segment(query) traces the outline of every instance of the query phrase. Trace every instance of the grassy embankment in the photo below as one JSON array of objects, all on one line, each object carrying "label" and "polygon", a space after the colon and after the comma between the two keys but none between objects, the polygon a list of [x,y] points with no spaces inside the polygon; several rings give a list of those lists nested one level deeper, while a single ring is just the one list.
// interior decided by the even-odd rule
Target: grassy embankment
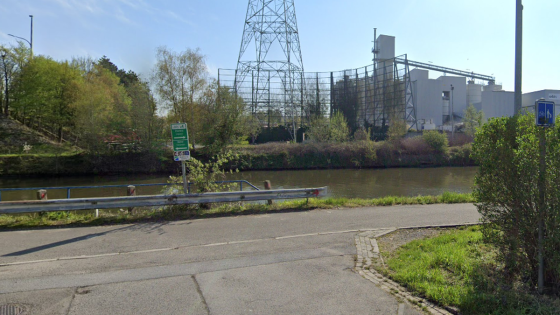
[{"label": "grassy embankment", "polygon": [[521,281],[504,280],[502,273],[502,267],[496,261],[496,252],[492,246],[485,243],[479,227],[475,226],[447,231],[436,237],[413,241],[392,252],[388,252],[381,246],[381,252],[386,264],[386,268],[378,267],[381,272],[398,282],[412,291],[442,306],[458,309],[462,314],[560,314],[560,300],[557,298],[538,296]]},{"label": "grassy embankment", "polygon": [[474,166],[475,162],[470,157],[471,147],[470,143],[459,143],[455,146],[450,147],[446,152],[436,152],[426,144],[421,137],[403,139],[396,143],[387,142],[359,141],[354,141],[342,143],[314,143],[296,144],[272,143],[253,146],[248,146],[237,148],[240,158],[234,166],[242,170],[308,169],[361,168],[414,167],[439,166]]},{"label": "grassy embankment", "polygon": [[129,214],[118,210],[108,211],[100,211],[100,217],[96,218],[93,211],[82,211],[54,212],[42,214],[16,215],[0,215],[0,229],[25,228],[34,228],[60,226],[88,226],[145,222],[169,221],[224,216],[297,211],[303,211],[317,209],[349,208],[373,206],[411,205],[424,204],[455,203],[470,203],[475,201],[471,194],[460,194],[447,192],[438,196],[394,197],[387,197],[375,199],[361,199],[331,198],[288,201],[271,205],[248,203],[235,203],[216,205],[209,209],[204,209],[197,206],[180,206],[157,209],[138,209]]},{"label": "grassy embankment", "polygon": [[[318,169],[412,167],[451,166],[474,166],[474,162],[470,157],[471,148],[469,144],[450,148],[447,153],[436,153],[425,147],[410,147],[383,142],[371,142],[361,141],[335,144],[297,144],[273,143],[254,146],[233,147],[232,151],[239,154],[239,159],[229,166],[242,170]],[[77,175],[158,173],[173,174],[179,172],[180,164],[172,161],[172,152],[111,153],[102,155],[88,154],[81,152],[66,151],[57,153],[0,154],[0,175],[41,175],[45,176],[62,175]],[[195,152],[193,156],[204,161],[208,159],[202,152]]]}]

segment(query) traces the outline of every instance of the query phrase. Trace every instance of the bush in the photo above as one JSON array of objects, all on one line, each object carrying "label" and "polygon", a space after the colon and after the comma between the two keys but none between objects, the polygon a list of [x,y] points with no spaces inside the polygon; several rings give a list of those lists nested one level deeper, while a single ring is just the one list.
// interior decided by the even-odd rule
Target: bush
[{"label": "bush", "polygon": [[417,136],[418,137],[406,138],[401,140],[401,146],[403,149],[407,154],[416,155],[422,155],[431,153],[431,149],[432,149],[424,139],[423,137]]},{"label": "bush", "polygon": [[439,131],[432,130],[430,131],[426,131],[422,136],[422,137],[431,148],[438,153],[444,154],[447,153],[448,149],[448,140],[446,135],[439,132]]},{"label": "bush", "polygon": [[348,140],[350,135],[350,131],[347,122],[342,113],[336,112],[330,119],[330,120],[324,117],[319,117],[311,121],[308,130],[308,134],[311,139],[317,142],[344,142]]},{"label": "bush", "polygon": [[354,133],[354,140],[357,141],[367,141],[371,140],[370,138],[370,134],[367,129],[361,128]]},{"label": "bush", "polygon": [[535,125],[534,114],[509,118],[493,119],[477,132],[473,149],[473,156],[481,167],[475,179],[475,194],[480,203],[477,206],[484,225],[483,232],[487,241],[495,245],[499,250],[499,260],[505,264],[506,274],[513,279],[521,279],[525,282],[536,284],[538,279],[538,265],[537,252],[538,236],[537,232],[539,213],[542,213],[545,227],[544,232],[545,283],[559,292],[560,286],[560,127],[551,128],[546,131],[547,145],[546,172],[546,206],[543,210],[538,208],[539,144],[538,129]]}]

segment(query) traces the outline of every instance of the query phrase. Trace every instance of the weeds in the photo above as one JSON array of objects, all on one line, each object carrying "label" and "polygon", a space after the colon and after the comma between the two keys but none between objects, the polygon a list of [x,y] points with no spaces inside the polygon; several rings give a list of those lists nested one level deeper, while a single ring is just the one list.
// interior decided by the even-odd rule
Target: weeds
[{"label": "weeds", "polygon": [[409,205],[447,203],[471,203],[475,201],[471,194],[444,193],[443,195],[437,196],[399,197],[390,196],[376,199],[349,199],[345,198],[301,199],[287,201],[270,205],[257,203],[234,203],[214,204],[208,209],[194,205],[187,206],[183,205],[161,208],[154,208],[136,209],[130,214],[118,210],[102,211],[100,217],[96,218],[93,211],[52,212],[41,215],[36,214],[22,215],[0,215],[0,229],[13,228],[28,228],[58,226],[92,226],[99,225],[157,221],[163,220],[168,221],[233,215],[294,211],[303,211],[317,209],[333,209],[378,206]]},{"label": "weeds", "polygon": [[426,298],[443,306],[452,307],[458,307],[463,314],[558,314],[560,303],[559,298],[537,296],[532,294],[532,288],[528,288],[519,278],[515,283],[507,282],[503,276],[502,267],[496,260],[496,250],[491,245],[484,243],[480,227],[476,226],[453,230],[432,238],[413,241],[403,246],[395,252],[386,255],[388,269],[384,269],[383,273],[387,275],[402,285]]}]

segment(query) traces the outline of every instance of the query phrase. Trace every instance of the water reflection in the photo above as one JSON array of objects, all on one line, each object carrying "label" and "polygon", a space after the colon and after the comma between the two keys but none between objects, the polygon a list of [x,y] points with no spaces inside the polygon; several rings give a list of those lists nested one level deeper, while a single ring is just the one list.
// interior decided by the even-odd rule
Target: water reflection
[{"label": "water reflection", "polygon": [[[295,188],[329,186],[329,196],[354,198],[373,198],[391,195],[413,196],[422,195],[436,195],[446,191],[466,193],[471,192],[477,168],[473,167],[453,168],[445,167],[443,168],[424,168],[420,169],[408,168],[383,169],[345,170],[308,170],[286,171],[254,171],[238,173],[228,175],[228,179],[244,179],[261,188],[264,180],[271,180],[273,188]],[[48,178],[18,178],[0,179],[0,188],[7,188],[77,186],[87,186],[133,184],[164,183],[168,177],[163,175],[151,176],[142,175],[136,176],[128,175],[126,176],[100,176],[78,177]],[[71,194],[72,198],[111,196],[121,196],[126,195],[126,187],[106,189],[86,189],[72,190]],[[2,200],[31,200],[36,198],[35,191],[26,191],[22,192],[2,192]],[[157,194],[161,192],[162,187],[139,187],[136,192],[142,195]],[[66,190],[51,190],[47,193],[50,199],[66,198]]]}]

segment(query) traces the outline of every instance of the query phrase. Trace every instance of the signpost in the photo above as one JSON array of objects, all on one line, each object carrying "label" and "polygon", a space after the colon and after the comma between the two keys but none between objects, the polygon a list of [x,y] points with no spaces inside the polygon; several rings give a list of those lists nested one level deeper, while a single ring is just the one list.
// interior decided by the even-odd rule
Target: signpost
[{"label": "signpost", "polygon": [[544,287],[544,260],[543,253],[544,231],[544,223],[543,218],[546,205],[545,199],[546,195],[545,189],[546,185],[546,180],[545,176],[546,170],[546,128],[554,126],[555,122],[555,103],[542,99],[538,99],[535,104],[536,120],[536,124],[539,128],[539,145],[540,159],[538,185],[539,194],[538,213],[538,260],[539,264],[538,273],[538,291],[542,294]]},{"label": "signpost", "polygon": [[542,99],[537,101],[535,105],[536,113],[536,126],[550,127],[554,125],[555,121],[555,103],[550,101],[546,101]]},{"label": "signpost", "polygon": [[188,190],[187,186],[186,173],[186,168],[185,161],[190,160],[190,156],[188,135],[187,124],[185,123],[177,123],[171,125],[171,129],[172,139],[174,154],[174,161],[181,161],[182,165],[182,170],[183,184],[184,194],[187,194]]}]

